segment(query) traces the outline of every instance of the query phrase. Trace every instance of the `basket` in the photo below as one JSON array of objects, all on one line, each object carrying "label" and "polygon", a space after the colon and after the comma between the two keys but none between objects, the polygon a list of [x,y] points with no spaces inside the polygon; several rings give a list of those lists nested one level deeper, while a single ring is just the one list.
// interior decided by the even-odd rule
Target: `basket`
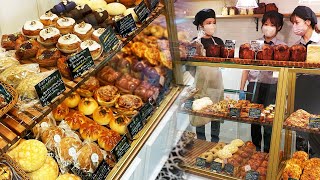
[{"label": "basket", "polygon": [[12,96],[11,100],[7,105],[0,109],[0,118],[5,114],[12,109],[17,102],[18,100],[18,94],[14,88],[6,83],[0,80],[0,90],[1,92],[2,87],[4,91],[8,93]]},{"label": "basket", "polygon": [[11,171],[15,172],[13,173],[11,174],[13,174],[13,178],[11,179],[17,179],[30,180],[29,176],[28,176],[12,158],[6,154],[3,154],[0,158],[0,163],[3,164],[4,164],[10,167]]}]

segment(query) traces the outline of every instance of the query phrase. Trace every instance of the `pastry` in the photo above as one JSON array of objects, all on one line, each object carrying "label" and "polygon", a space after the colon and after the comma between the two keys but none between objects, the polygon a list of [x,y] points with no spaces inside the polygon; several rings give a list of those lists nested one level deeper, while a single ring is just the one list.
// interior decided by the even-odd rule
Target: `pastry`
[{"label": "pastry", "polygon": [[16,48],[16,57],[20,60],[27,59],[35,57],[40,47],[39,43],[36,41],[32,39],[30,39],[30,40],[22,42],[21,44],[17,44],[15,50]]},{"label": "pastry", "polygon": [[294,153],[293,152],[292,158],[297,159],[299,159],[303,162],[308,160],[309,158],[309,156],[306,152],[302,151],[298,151]]},{"label": "pastry", "polygon": [[7,51],[10,50],[14,50],[16,45],[16,41],[18,40],[21,41],[25,41],[25,39],[23,35],[19,33],[15,33],[17,34],[6,34],[2,35],[1,42],[1,47],[7,50]]},{"label": "pastry", "polygon": [[98,140],[98,143],[100,147],[107,151],[111,151],[117,144],[121,139],[121,136],[116,132],[112,130],[106,129],[101,134],[101,135]]},{"label": "pastry", "polygon": [[82,138],[83,139],[90,142],[97,141],[100,136],[101,130],[101,126],[93,121],[87,121],[87,122],[81,125],[79,131]]},{"label": "pastry", "polygon": [[67,105],[63,103],[59,105],[52,111],[53,116],[56,121],[62,121],[69,113],[69,108],[70,107],[66,106]]},{"label": "pastry", "polygon": [[60,143],[61,139],[65,137],[65,133],[61,128],[52,126],[46,129],[42,132],[41,137],[42,142],[44,143],[49,150],[54,151],[57,147],[58,143]]},{"label": "pastry", "polygon": [[311,116],[312,115],[307,112],[301,109],[300,109],[290,115],[286,120],[285,123],[290,126],[305,127],[307,126],[309,122],[309,119]]},{"label": "pastry", "polygon": [[0,164],[0,179],[5,180],[9,180],[13,179],[13,173],[9,165],[8,167],[6,164]]},{"label": "pastry", "polygon": [[229,145],[224,146],[222,150],[223,151],[227,151],[231,153],[232,154],[233,154],[238,151],[238,147],[231,144],[227,144]]},{"label": "pastry", "polygon": [[63,56],[57,60],[57,67],[62,75],[64,77],[68,79],[72,79],[71,74],[71,72],[67,64],[67,60],[69,60],[64,56]]},{"label": "pastry", "polygon": [[61,52],[56,48],[47,49],[43,48],[38,50],[35,61],[42,67],[49,67],[56,66],[58,60],[61,56]]},{"label": "pastry", "polygon": [[160,55],[160,51],[156,48],[147,48],[145,52],[144,51],[144,56],[147,60],[149,64],[150,63],[153,66],[157,66],[159,63]]},{"label": "pastry", "polygon": [[93,13],[89,13],[91,14],[86,15],[83,19],[84,22],[89,24],[93,26],[97,26],[99,24],[94,14]]},{"label": "pastry", "polygon": [[282,178],[285,180],[288,180],[290,178],[296,179],[300,179],[300,175],[302,174],[302,170],[300,166],[296,164],[292,164],[288,166],[287,164],[282,174]]},{"label": "pastry", "polygon": [[45,15],[40,16],[40,22],[45,26],[51,26],[56,25],[57,19],[58,21],[58,16],[55,14],[54,14],[50,11],[44,14]]},{"label": "pastry", "polygon": [[78,130],[82,124],[86,122],[87,120],[87,119],[84,114],[78,111],[73,110],[71,111],[70,111],[68,115],[64,118],[65,122],[69,125],[72,130]]},{"label": "pastry", "polygon": [[84,22],[83,22],[79,24],[76,24],[74,27],[74,31],[73,29],[74,34],[78,36],[80,39],[84,41],[85,40],[90,39],[91,36],[94,30],[93,31],[92,25]]},{"label": "pastry", "polygon": [[116,84],[115,84],[118,89],[119,87],[119,89],[122,93],[126,94],[130,93],[131,95],[139,85],[141,81],[138,79],[134,78],[128,74],[123,75],[117,82],[116,80]]},{"label": "pastry", "polygon": [[296,44],[298,45],[294,45],[290,47],[290,60],[293,61],[297,61],[304,62],[306,60],[307,54],[307,50],[305,46],[301,44]]},{"label": "pastry", "polygon": [[114,16],[121,15],[125,12],[126,8],[123,4],[116,2],[111,3],[107,4],[107,5],[106,9],[109,14],[109,15]]},{"label": "pastry", "polygon": [[99,124],[101,125],[105,125],[109,124],[109,122],[115,118],[111,109],[107,107],[103,106],[101,106],[97,108],[93,113],[93,120]]},{"label": "pastry", "polygon": [[89,115],[93,114],[94,111],[98,108],[98,104],[93,98],[89,97],[90,98],[84,98],[80,100],[78,107],[79,111],[83,113],[85,115]]},{"label": "pastry", "polygon": [[82,147],[79,151],[78,161],[80,169],[90,172],[94,172],[95,170],[103,159],[103,155],[101,152],[100,148],[94,143],[88,143]]},{"label": "pastry", "polygon": [[95,17],[96,20],[98,24],[100,24],[107,20],[109,17],[109,15],[107,11],[101,8],[98,9],[92,13]]},{"label": "pastry", "polygon": [[71,108],[73,108],[77,107],[81,99],[79,94],[75,92],[72,92],[71,95],[70,95],[64,100],[63,105],[64,103],[67,107]]},{"label": "pastry", "polygon": [[93,40],[85,40],[87,41],[83,41],[80,46],[81,50],[83,50],[87,48],[89,49],[91,55],[94,60],[98,59],[101,56],[102,52],[102,48],[100,44]]},{"label": "pastry", "polygon": [[240,139],[236,139],[230,142],[232,143],[229,143],[235,146],[240,147],[244,145],[244,142]]},{"label": "pastry", "polygon": [[78,176],[73,174],[66,173],[66,174],[59,175],[59,177],[55,180],[80,180],[82,179]]},{"label": "pastry", "polygon": [[57,43],[59,38],[60,38],[60,31],[56,28],[52,27],[48,27],[46,28],[41,30],[39,36],[39,42],[44,45],[46,46],[50,46],[55,44]]},{"label": "pastry", "polygon": [[109,66],[105,66],[102,70],[98,72],[97,77],[99,81],[102,85],[114,85],[118,78],[119,79],[121,77],[121,73],[120,73],[116,71],[111,67]]},{"label": "pastry", "polygon": [[59,168],[57,163],[52,157],[48,156],[43,166],[39,169],[30,173],[28,173],[28,176],[33,180],[41,180],[45,177],[46,180],[56,180],[59,174]]},{"label": "pastry", "polygon": [[274,60],[283,61],[288,61],[290,58],[290,50],[288,46],[283,44],[279,44],[281,45],[275,45],[274,48]]},{"label": "pastry", "polygon": [[126,6],[127,7],[131,7],[135,5],[136,0],[119,0],[119,4],[120,3]]},{"label": "pastry", "polygon": [[242,44],[240,47],[239,53],[239,57],[242,59],[254,59],[255,57],[255,53],[252,49],[251,51],[251,47],[249,43],[245,43],[247,44]]},{"label": "pastry", "polygon": [[273,47],[270,45],[264,44],[262,48],[262,50],[258,51],[257,55],[257,59],[262,60],[273,60],[274,53],[273,52]]},{"label": "pastry", "polygon": [[221,151],[217,152],[218,157],[221,159],[226,159],[232,157],[232,153],[228,151],[224,150],[219,150]]},{"label": "pastry", "polygon": [[202,153],[199,157],[206,160],[207,163],[211,163],[212,162],[214,158],[212,153],[210,152],[204,152],[206,153]]},{"label": "pastry", "polygon": [[141,98],[137,96],[128,94],[127,95],[123,95],[119,97],[116,103],[115,108],[116,106],[116,111],[121,114],[126,115],[131,115],[131,116],[136,114],[138,109],[143,105],[143,102]]},{"label": "pastry", "polygon": [[75,154],[71,154],[74,152],[78,152],[82,146],[82,145],[81,141],[73,137],[64,137],[66,138],[62,138],[60,144],[59,142],[59,146],[61,161],[64,162],[73,162],[71,161],[75,158],[73,156],[77,155]]},{"label": "pastry", "polygon": [[208,97],[202,97],[204,98],[197,99],[193,101],[192,106],[192,110],[195,111],[199,111],[206,107],[211,105],[213,104],[212,100]]},{"label": "pastry", "polygon": [[141,42],[134,42],[131,47],[132,52],[138,57],[141,58],[143,58],[145,54],[145,52],[147,49],[148,48],[147,45]]},{"label": "pastry", "polygon": [[17,147],[8,153],[8,154],[12,159],[16,161],[23,171],[28,172],[32,172],[37,170],[43,166],[47,158],[47,150],[44,144],[41,142],[37,140],[27,140],[22,142],[17,146]]},{"label": "pastry", "polygon": [[140,97],[141,97],[144,102],[148,102],[150,99],[151,97],[154,100],[156,100],[159,94],[159,88],[156,87],[151,85],[147,82],[146,81],[142,81],[140,85],[135,89],[134,94],[135,95],[139,96]]},{"label": "pastry", "polygon": [[81,94],[80,95],[80,96],[85,97],[92,97],[94,93],[94,91],[95,91],[100,87],[99,80],[93,76],[91,76],[83,85],[82,84],[78,90],[77,88],[77,93]]},{"label": "pastry", "polygon": [[75,24],[75,20],[71,18],[67,17],[63,17],[59,19],[58,18],[56,26],[58,30],[62,33],[60,34],[65,34],[72,33],[73,31],[74,26]]},{"label": "pastry", "polygon": [[71,53],[77,51],[80,46],[81,41],[76,35],[72,34],[68,34],[61,36],[58,40],[58,42],[57,46],[59,49],[60,50],[65,53]]},{"label": "pastry", "polygon": [[24,35],[30,37],[34,37],[39,35],[40,31],[40,30],[44,28],[43,24],[39,21],[27,21],[24,25],[22,29],[23,36]]},{"label": "pastry", "polygon": [[163,38],[164,34],[164,29],[165,31],[164,27],[163,27],[160,25],[154,24],[150,26],[150,32],[152,36],[154,36],[159,39]]},{"label": "pastry", "polygon": [[120,116],[119,116],[110,120],[109,124],[110,128],[121,135],[124,135],[127,131],[127,126],[130,122],[130,119],[127,117],[122,115]]},{"label": "pastry", "polygon": [[104,28],[99,28],[95,30],[94,30],[92,35],[92,39],[97,42],[100,43],[100,39],[98,38],[102,35],[100,34],[103,34],[106,29]]},{"label": "pastry", "polygon": [[114,86],[108,85],[101,87],[94,92],[94,97],[97,101],[99,105],[104,106],[105,106],[109,107],[114,106],[115,103],[120,96],[120,94],[118,88]]}]

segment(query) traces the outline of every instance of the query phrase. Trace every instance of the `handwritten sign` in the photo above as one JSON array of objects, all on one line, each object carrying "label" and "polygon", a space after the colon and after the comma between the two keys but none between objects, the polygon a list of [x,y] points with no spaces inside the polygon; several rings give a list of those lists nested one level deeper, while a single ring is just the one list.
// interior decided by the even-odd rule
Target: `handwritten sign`
[{"label": "handwritten sign", "polygon": [[138,18],[140,22],[144,22],[150,14],[151,13],[144,1],[140,1],[142,2],[137,6],[134,9],[135,12],[138,17]]},{"label": "handwritten sign", "polygon": [[119,33],[122,37],[126,37],[131,33],[137,29],[137,27],[133,18],[132,14],[130,14],[126,16],[117,21],[116,22],[116,28]]},{"label": "handwritten sign", "polygon": [[130,144],[126,135],[123,135],[123,136],[116,146],[111,150],[111,152],[113,155],[117,163],[122,157],[123,157],[130,147]]},{"label": "handwritten sign", "polygon": [[103,47],[105,52],[107,53],[111,51],[119,42],[119,40],[114,31],[112,27],[110,26],[108,26],[104,32],[99,36],[99,39]]},{"label": "handwritten sign", "polygon": [[75,78],[80,77],[81,75],[92,67],[94,66],[94,62],[88,48],[87,48],[83,50],[71,57],[67,60],[67,64],[71,72],[72,77]]}]

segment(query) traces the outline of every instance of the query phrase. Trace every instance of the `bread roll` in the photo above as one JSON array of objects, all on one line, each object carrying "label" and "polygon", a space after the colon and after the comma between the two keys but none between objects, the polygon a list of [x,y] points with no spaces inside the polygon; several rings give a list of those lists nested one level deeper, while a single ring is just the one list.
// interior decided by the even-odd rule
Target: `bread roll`
[{"label": "bread roll", "polygon": [[59,142],[60,144],[61,139],[65,137],[65,133],[64,132],[61,128],[57,127],[50,127],[46,129],[45,129],[42,134],[41,137],[42,142],[45,144],[48,149],[54,151],[55,149],[58,145]]},{"label": "bread roll", "polygon": [[58,176],[59,172],[59,170],[58,166],[56,162],[52,157],[48,156],[43,166],[39,169],[35,171],[28,174],[31,180],[43,180],[45,176],[45,178],[47,180],[56,180]]},{"label": "bread roll", "polygon": [[82,146],[82,145],[81,141],[75,138],[71,137],[66,137],[62,139],[59,145],[61,159],[65,161],[69,162],[73,160],[73,156],[70,151],[73,149],[76,151],[74,152],[78,152]]},{"label": "bread roll", "polygon": [[79,150],[79,152],[78,161],[80,169],[91,172],[95,172],[93,171],[98,167],[99,163],[103,160],[103,155],[101,152],[100,148],[94,143],[89,143],[85,145]]},{"label": "bread roll", "polygon": [[118,133],[112,130],[108,130],[108,129],[104,131],[103,131],[99,139],[98,138],[98,143],[100,147],[107,151],[111,151],[116,145],[119,141],[120,141],[121,137]]},{"label": "bread roll", "polygon": [[80,126],[80,131],[79,129],[80,134],[83,139],[88,141],[91,142],[98,140],[98,139],[100,136],[101,131],[101,127],[100,125],[95,123],[96,122],[91,123],[93,122],[88,122],[86,123],[85,123]]},{"label": "bread roll", "polygon": [[78,130],[80,128],[81,124],[85,123],[87,120],[87,119],[84,114],[78,111],[77,111],[71,110],[73,111],[70,111],[68,115],[65,118],[66,123],[69,125],[72,130]]},{"label": "bread roll", "polygon": [[55,180],[81,180],[81,178],[73,174],[66,173],[66,174],[61,175]]},{"label": "bread roll", "polygon": [[64,119],[67,115],[69,112],[69,108],[63,103],[59,105],[52,111],[53,117],[54,117],[56,121],[60,121]]},{"label": "bread roll", "polygon": [[109,124],[109,122],[115,118],[113,114],[113,111],[109,108],[102,106],[99,107],[94,111],[93,116],[93,120],[97,122],[97,123],[101,125],[105,125]]}]

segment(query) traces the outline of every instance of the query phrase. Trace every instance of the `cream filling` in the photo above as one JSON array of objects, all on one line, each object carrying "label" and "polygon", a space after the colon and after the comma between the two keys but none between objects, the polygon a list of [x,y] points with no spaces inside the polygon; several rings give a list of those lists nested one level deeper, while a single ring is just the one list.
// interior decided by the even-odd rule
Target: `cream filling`
[{"label": "cream filling", "polygon": [[76,35],[72,34],[67,34],[63,36],[58,39],[58,43],[63,44],[71,44],[79,42],[81,42],[81,41]]},{"label": "cream filling", "polygon": [[89,48],[89,51],[93,51],[102,48],[100,47],[102,46],[95,41],[91,40],[87,40],[83,42],[82,42],[80,46],[81,48],[82,49]]},{"label": "cream filling", "polygon": [[58,19],[57,24],[58,22],[59,26],[64,27],[71,26],[75,24],[75,20],[71,18],[66,17]]},{"label": "cream filling", "polygon": [[22,27],[26,30],[36,30],[43,29],[44,26],[43,25],[40,21],[27,21],[24,25],[24,27]]},{"label": "cream filling", "polygon": [[40,36],[45,40],[60,34],[60,32],[57,28],[51,27],[47,28],[46,28],[40,31]]}]

